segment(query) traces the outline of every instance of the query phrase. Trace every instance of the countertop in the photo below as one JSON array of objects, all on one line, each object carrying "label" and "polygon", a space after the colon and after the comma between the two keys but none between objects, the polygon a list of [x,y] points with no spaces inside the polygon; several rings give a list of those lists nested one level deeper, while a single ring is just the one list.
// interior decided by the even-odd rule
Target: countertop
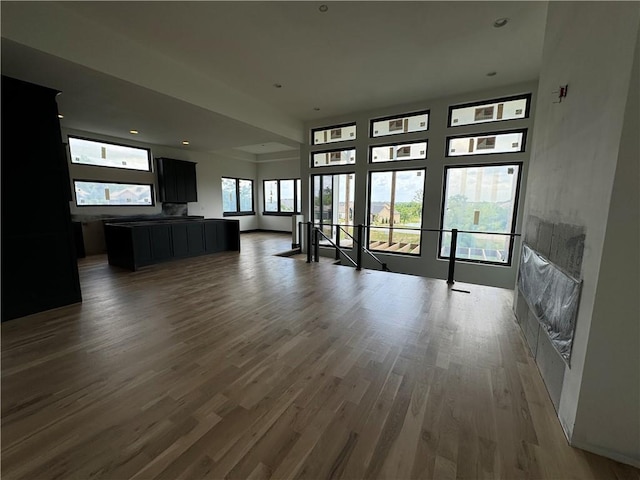
[{"label": "countertop", "polygon": [[212,221],[227,221],[224,219],[196,217],[172,217],[170,218],[161,218],[138,221],[109,222],[105,222],[105,225],[118,227],[129,228],[159,224],[193,223],[200,223]]}]

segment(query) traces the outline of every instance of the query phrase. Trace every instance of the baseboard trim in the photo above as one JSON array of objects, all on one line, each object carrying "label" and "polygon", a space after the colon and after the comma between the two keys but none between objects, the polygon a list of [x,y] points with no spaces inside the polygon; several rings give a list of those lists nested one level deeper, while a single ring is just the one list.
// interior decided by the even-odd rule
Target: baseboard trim
[{"label": "baseboard trim", "polygon": [[625,464],[630,465],[636,468],[640,468],[640,459],[625,456],[625,455],[599,447],[591,445],[578,441],[576,442],[570,442],[570,446],[594,453],[598,455],[606,457]]},{"label": "baseboard trim", "polygon": [[246,230],[240,231],[241,234],[248,233],[285,233],[290,234],[292,233],[289,229],[289,231],[285,230],[281,230],[261,229],[252,229],[250,230]]}]

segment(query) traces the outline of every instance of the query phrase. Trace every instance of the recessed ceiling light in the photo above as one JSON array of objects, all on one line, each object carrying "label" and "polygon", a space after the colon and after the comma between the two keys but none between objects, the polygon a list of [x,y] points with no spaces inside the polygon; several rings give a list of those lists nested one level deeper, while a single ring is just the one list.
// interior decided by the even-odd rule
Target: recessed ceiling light
[{"label": "recessed ceiling light", "polygon": [[508,23],[509,19],[506,17],[503,17],[496,19],[493,24],[494,27],[496,28],[500,28],[504,26]]},{"label": "recessed ceiling light", "polygon": [[278,88],[282,88],[282,84],[276,83],[273,84],[274,87],[280,89]]},{"label": "recessed ceiling light", "polygon": [[139,134],[139,131],[134,129],[133,129],[128,132],[131,134]]},{"label": "recessed ceiling light", "polygon": [[318,107],[314,107],[313,110],[316,111],[320,111],[320,108]]},{"label": "recessed ceiling light", "polygon": [[190,142],[186,140],[183,140],[182,143],[182,145],[186,145],[185,146],[190,144]]},{"label": "recessed ceiling light", "polygon": [[491,72],[488,72],[486,75],[486,76],[491,77],[495,76],[498,73],[494,71]]},{"label": "recessed ceiling light", "polygon": [[61,119],[65,118],[64,117],[64,115],[60,114],[58,114],[58,118]]},{"label": "recessed ceiling light", "polygon": [[320,12],[324,13],[328,11],[328,5],[324,4],[320,5],[319,8],[318,8]]}]

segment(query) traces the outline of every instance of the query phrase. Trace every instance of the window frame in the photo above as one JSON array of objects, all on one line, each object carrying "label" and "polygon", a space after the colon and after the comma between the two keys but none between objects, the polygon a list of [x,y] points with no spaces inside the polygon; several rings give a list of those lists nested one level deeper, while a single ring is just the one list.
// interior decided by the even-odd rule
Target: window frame
[{"label": "window frame", "polygon": [[[355,146],[350,147],[346,147],[335,149],[336,148],[316,150],[310,152],[310,158],[309,160],[311,169],[320,169],[330,167],[348,167],[352,165],[356,165],[357,161],[357,150]],[[340,152],[349,151],[354,150],[354,162],[352,163],[331,164],[315,166],[314,162],[314,155],[318,154]]]},{"label": "window frame", "polygon": [[[448,106],[447,128],[470,127],[485,124],[490,124],[502,122],[522,120],[530,117],[532,96],[532,93],[503,97],[492,99],[452,105]],[[453,110],[457,109],[482,106],[482,105],[505,102],[510,101],[521,100],[526,99],[527,100],[524,117],[518,118],[494,120],[490,121],[466,124],[460,124],[452,125],[452,116]]]},{"label": "window frame", "polygon": [[[298,198],[297,182],[300,182],[301,187],[301,178],[283,178],[281,179],[263,179],[263,208],[262,215],[279,216],[289,216],[301,214],[301,198]],[[294,181],[294,211],[290,212],[281,212],[281,189],[280,185],[281,181]],[[272,182],[277,181],[277,200],[278,210],[277,212],[271,211],[266,211],[266,193],[265,182]],[[295,209],[299,206],[299,210]]]},{"label": "window frame", "polygon": [[[365,226],[367,231],[365,244],[367,249],[380,254],[387,254],[397,256],[405,256],[415,258],[422,257],[423,251],[423,237],[424,219],[425,195],[427,184],[427,172],[428,170],[426,166],[420,166],[419,168],[413,167],[385,169],[373,169],[368,171],[368,181],[366,213],[367,213]],[[415,253],[401,252],[385,250],[376,250],[370,248],[371,240],[371,213],[372,175],[375,173],[400,172],[407,171],[416,171],[423,170],[423,196],[421,212],[421,224],[418,232],[420,236],[420,253]],[[387,165],[391,162],[382,162],[383,164]]]},{"label": "window frame", "polygon": [[[354,122],[350,122],[333,125],[318,127],[310,129],[310,145],[313,146],[333,144],[339,144],[345,142],[351,141],[355,141],[357,137],[357,121],[352,121]],[[345,139],[332,142],[319,143],[315,143],[315,133],[321,131],[329,130],[347,127],[351,126],[356,127],[356,135],[352,138]]]},{"label": "window frame", "polygon": [[[486,167],[507,166],[514,165],[518,166],[518,176],[516,190],[514,198],[514,206],[511,221],[510,241],[508,252],[508,261],[504,263],[482,260],[459,258],[456,256],[455,262],[460,262],[480,264],[494,266],[511,267],[513,263],[513,256],[516,225],[518,214],[518,209],[522,184],[524,161],[515,161],[511,162],[497,162],[469,164],[444,165],[443,178],[443,188],[441,200],[440,225],[440,230],[444,230],[444,216],[446,200],[447,177],[448,169],[455,168],[473,168]],[[442,247],[442,240],[444,236],[444,232],[440,232],[438,241],[437,252],[437,259],[442,260],[449,261],[450,257],[441,255]]]},{"label": "window frame", "polygon": [[[369,144],[368,149],[368,161],[369,165],[378,165],[393,164],[401,162],[408,162],[423,161],[428,159],[429,140],[426,138],[419,140],[415,140],[403,142],[386,143],[380,144]],[[391,160],[379,161],[373,162],[373,148],[392,147],[402,145],[410,145],[417,144],[421,143],[425,143],[425,154],[423,158],[408,159],[406,160],[399,159]]]},{"label": "window frame", "polygon": [[[76,207],[80,208],[91,207],[139,207],[143,208],[154,207],[156,203],[154,184],[152,183],[129,182],[121,181],[110,181],[81,178],[72,178],[73,188],[73,197]],[[150,186],[150,192],[151,204],[132,204],[128,203],[118,204],[79,204],[78,201],[76,191],[76,182],[98,183],[103,184],[135,185],[144,186]]]},{"label": "window frame", "polygon": [[[152,167],[153,162],[152,159],[152,153],[150,148],[141,147],[109,141],[75,135],[67,134],[67,142],[69,154],[69,161],[72,165],[76,165],[88,167],[92,167],[115,170],[133,172],[146,172],[148,173],[153,172]],[[143,150],[147,152],[147,169],[145,170],[136,169],[113,166],[92,164],[75,162],[73,160],[73,156],[71,150],[71,144],[70,139],[72,138],[97,143],[102,143],[104,144]],[[114,184],[119,182],[110,182]]]},{"label": "window frame", "polygon": [[[481,132],[474,132],[461,135],[446,136],[445,147],[445,157],[448,158],[479,157],[490,155],[509,155],[520,154],[526,152],[528,132],[528,128],[520,128],[518,129],[514,129],[497,131]],[[516,151],[502,152],[494,152],[478,154],[479,153],[470,153],[459,155],[450,155],[449,152],[451,140],[463,138],[482,137],[496,136],[506,134],[511,134],[513,133],[522,133],[522,141],[520,146],[520,150]]]},{"label": "window frame", "polygon": [[[335,176],[353,176],[352,180],[355,185],[356,177],[356,170],[344,172],[313,173],[310,175],[309,192],[310,218],[314,226],[319,226],[322,231],[325,226],[331,225],[332,233],[331,238],[335,240],[335,236],[333,230],[333,217],[328,224],[324,222],[322,203],[320,206],[320,222],[316,225],[315,214],[315,206],[314,202],[315,196],[315,178],[320,176],[320,194],[322,199],[322,192],[324,184],[321,178],[331,176],[331,188],[332,202],[334,198],[335,192],[339,190],[335,188]],[[355,229],[356,225],[354,219],[355,219],[354,212],[352,213],[351,224],[347,223],[346,225],[348,225]],[[355,187],[351,193],[353,196],[354,211],[355,211]],[[320,248],[330,246],[327,244],[319,243]],[[350,202],[350,199],[346,197],[346,202]]]},{"label": "window frame", "polygon": [[[375,118],[369,120],[369,139],[375,139],[391,137],[395,137],[401,135],[418,134],[422,132],[428,132],[430,129],[431,118],[430,109],[425,109],[416,111]],[[397,119],[402,119],[406,117],[416,116],[422,114],[427,114],[426,129],[413,132],[402,132],[395,134],[390,134],[374,136],[374,122],[387,121]]]},{"label": "window frame", "polygon": [[[233,212],[228,212],[224,211],[224,200],[222,203],[223,217],[242,216],[248,216],[255,215],[255,180],[253,179],[237,177],[221,176],[221,187],[223,179],[233,180],[235,181],[236,199],[236,203],[238,210]],[[251,211],[244,211],[240,210],[241,206],[240,197],[240,187],[239,182],[242,180],[251,182]]]}]

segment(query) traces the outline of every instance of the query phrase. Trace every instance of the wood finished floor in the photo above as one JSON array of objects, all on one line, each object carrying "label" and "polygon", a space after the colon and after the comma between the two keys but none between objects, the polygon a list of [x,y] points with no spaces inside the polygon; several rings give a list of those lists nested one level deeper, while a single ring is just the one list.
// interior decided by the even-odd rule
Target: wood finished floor
[{"label": "wood finished floor", "polygon": [[469,285],[470,294],[449,291],[444,281],[336,266],[326,263],[312,264],[272,255],[290,248],[288,235],[243,234],[241,254],[230,252],[147,267],[134,273],[107,266],[104,256],[80,261],[84,303],[2,324],[2,479],[21,479],[342,478],[408,478],[595,479],[640,478],[635,469],[568,446],[538,372],[525,347],[511,310],[511,291]]}]

